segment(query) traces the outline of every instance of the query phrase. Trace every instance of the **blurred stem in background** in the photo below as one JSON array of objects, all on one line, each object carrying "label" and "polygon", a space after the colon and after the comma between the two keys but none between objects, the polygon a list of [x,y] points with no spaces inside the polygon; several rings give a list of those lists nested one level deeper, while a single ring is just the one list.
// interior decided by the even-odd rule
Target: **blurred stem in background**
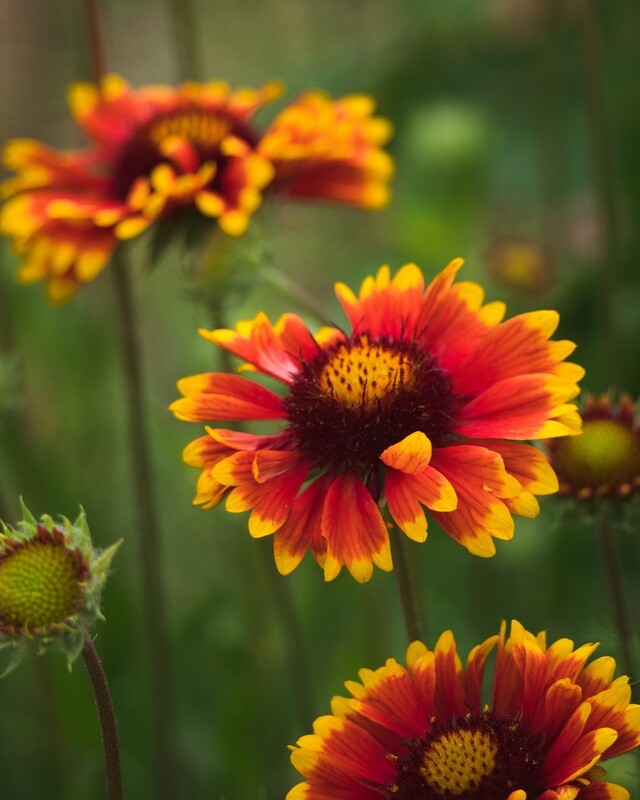
[{"label": "blurred stem in background", "polygon": [[408,552],[404,533],[394,525],[390,532],[394,569],[397,580],[407,633],[410,642],[417,640],[425,642],[426,628],[423,616],[421,612],[415,578]]},{"label": "blurred stem in background", "polygon": [[197,44],[196,28],[192,0],[168,0],[168,14],[171,23],[170,27],[175,45],[175,53],[179,81],[200,80],[203,73],[200,50]]},{"label": "blurred stem in background", "polygon": [[[280,623],[284,639],[285,655],[289,666],[299,719],[303,726],[307,726],[313,717],[313,686],[309,672],[307,652],[298,616],[286,578],[276,573],[271,547],[265,547],[263,543],[258,543],[260,551],[260,568],[265,578],[273,607]],[[214,328],[226,328],[221,302],[219,298],[209,302],[209,314]],[[235,373],[232,357],[229,352],[220,347],[220,357],[223,370],[229,373]]]},{"label": "blurred stem in background", "polygon": [[629,609],[625,599],[623,585],[623,576],[615,536],[616,532],[608,516],[605,508],[600,513],[598,525],[606,578],[608,583],[614,619],[624,671],[632,680],[632,693],[635,701],[638,702],[637,682],[640,676],[636,670],[632,650],[632,633],[634,629],[630,617]]},{"label": "blurred stem in background", "polygon": [[609,134],[605,107],[604,82],[597,21],[593,0],[576,0],[582,56],[582,69],[586,95],[586,106],[589,141],[591,152],[595,195],[602,234],[600,261],[604,307],[603,311],[604,333],[603,374],[613,386],[619,383],[619,348],[616,330],[618,310],[618,284],[620,276],[620,259],[618,235],[618,218],[616,206],[613,168],[610,151]]},{"label": "blurred stem in background", "polygon": [[567,220],[567,192],[570,182],[568,171],[570,148],[569,130],[566,105],[563,94],[563,45],[559,35],[559,9],[557,0],[542,0],[542,12],[547,36],[541,37],[539,47],[535,53],[534,76],[536,107],[538,158],[541,186],[544,244],[551,249],[555,259],[562,259],[562,243],[564,230]]},{"label": "blurred stem in background", "polygon": [[156,503],[152,487],[151,460],[144,408],[141,349],[129,267],[120,251],[114,255],[112,266],[120,321],[119,328],[122,338],[125,376],[128,394],[129,437],[132,458],[139,547],[139,567],[141,572],[144,607],[144,620],[150,652],[151,696],[156,764],[155,769],[158,797],[169,798],[174,797],[171,786],[174,780],[173,746],[174,716],[172,661],[168,637],[168,624],[165,591],[161,565],[161,539]]},{"label": "blurred stem in background", "polygon": [[[267,584],[274,610],[280,622],[284,637],[284,644],[300,720],[303,726],[307,726],[313,715],[313,696],[305,645],[298,617],[288,585],[283,577],[276,573],[270,550],[262,546],[260,550],[260,566]],[[168,0],[171,27],[176,33],[175,40],[177,69],[180,79],[202,80],[202,64],[197,41],[193,10],[191,0]],[[221,286],[219,295],[208,301],[209,318],[215,328],[227,328],[223,307],[224,293]],[[216,229],[213,235],[213,246],[203,248],[202,261],[215,261],[217,256],[216,239],[224,235]],[[223,370],[231,374],[235,371],[231,355],[221,348],[220,355]],[[297,299],[302,299],[303,307],[316,306],[311,295],[301,295],[303,291],[301,286],[299,291],[294,293]],[[280,271],[273,268],[274,272],[280,276]]]},{"label": "blurred stem in background", "polygon": [[[129,440],[131,450],[139,548],[139,565],[144,607],[144,625],[148,637],[154,768],[157,798],[175,798],[173,785],[177,772],[175,768],[173,741],[175,729],[174,716],[173,684],[164,581],[162,574],[161,538],[156,503],[152,486],[152,475],[150,451],[146,422],[142,369],[142,354],[129,265],[119,248],[113,257],[111,270],[114,277],[116,298],[119,315],[118,332],[122,341],[124,374],[128,396]],[[94,83],[99,84],[107,69],[105,41],[101,12],[98,0],[85,0],[90,58]]]},{"label": "blurred stem in background", "polygon": [[107,800],[122,800],[123,794],[120,754],[115,714],[108,682],[97,651],[89,633],[85,631],[85,641],[82,653],[83,660],[90,680],[98,714],[102,741],[105,770],[106,796]]}]

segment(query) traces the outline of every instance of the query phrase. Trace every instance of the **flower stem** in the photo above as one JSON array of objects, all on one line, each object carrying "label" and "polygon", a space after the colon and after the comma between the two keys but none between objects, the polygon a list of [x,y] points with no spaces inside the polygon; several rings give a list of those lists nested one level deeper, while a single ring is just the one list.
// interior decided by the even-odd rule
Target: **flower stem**
[{"label": "flower stem", "polygon": [[128,394],[129,438],[133,463],[133,474],[139,544],[139,559],[144,607],[144,618],[151,658],[150,680],[158,789],[157,797],[172,797],[171,786],[174,773],[172,762],[173,686],[170,651],[167,634],[167,617],[165,593],[161,567],[161,538],[152,486],[150,451],[145,421],[141,361],[141,350],[129,270],[121,252],[117,251],[112,262],[120,321],[119,327],[122,337],[125,378]]},{"label": "flower stem", "polygon": [[620,264],[618,240],[618,219],[615,198],[613,169],[610,156],[609,137],[606,115],[602,68],[596,18],[592,0],[577,0],[582,52],[582,70],[586,93],[588,130],[599,219],[602,230],[601,277],[604,302],[605,350],[602,358],[609,381],[615,382],[618,376],[619,356],[616,329],[618,299],[617,292]]},{"label": "flower stem", "polygon": [[98,714],[103,748],[105,771],[106,793],[107,800],[123,800],[123,791],[120,755],[115,713],[107,679],[98,654],[89,633],[85,630],[84,637],[85,642],[82,652],[82,657],[88,673],[92,688]]},{"label": "flower stem", "polygon": [[90,63],[90,73],[93,80],[98,86],[107,71],[107,61],[105,40],[104,25],[99,0],[85,0],[86,27],[88,40],[88,55]]},{"label": "flower stem", "polygon": [[176,60],[180,80],[199,80],[202,74],[200,50],[197,46],[197,39],[192,0],[168,0],[169,16],[171,24],[172,38],[175,44]]},{"label": "flower stem", "polygon": [[408,637],[410,641],[419,640],[424,642],[426,632],[418,598],[416,583],[406,545],[404,534],[394,526],[391,532],[391,542],[394,567],[394,572],[397,578],[398,585]]},{"label": "flower stem", "polygon": [[261,542],[260,552],[263,572],[267,580],[274,607],[284,636],[287,662],[288,661],[300,723],[307,727],[313,716],[312,682],[309,674],[305,643],[287,580],[277,572],[274,563],[270,542]]},{"label": "flower stem", "polygon": [[610,522],[602,512],[599,522],[599,533],[607,580],[613,608],[614,621],[617,631],[621,656],[624,670],[631,679],[637,680],[640,676],[635,672],[631,648],[631,633],[632,629],[629,612],[623,593],[623,577],[613,529]]}]

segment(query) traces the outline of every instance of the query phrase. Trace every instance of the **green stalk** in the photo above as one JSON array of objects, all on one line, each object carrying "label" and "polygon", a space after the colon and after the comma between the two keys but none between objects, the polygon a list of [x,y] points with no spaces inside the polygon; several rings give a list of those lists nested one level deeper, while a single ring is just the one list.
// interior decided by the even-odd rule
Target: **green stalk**
[{"label": "green stalk", "polygon": [[410,642],[416,640],[425,641],[426,628],[420,606],[416,582],[408,552],[405,536],[395,525],[390,532],[394,570],[396,576],[408,638]]},{"label": "green stalk", "polygon": [[161,563],[161,535],[152,483],[150,448],[146,425],[144,394],[142,382],[142,357],[129,268],[120,252],[116,251],[111,267],[115,282],[117,305],[120,316],[118,328],[122,337],[123,363],[128,396],[128,415],[139,548],[139,560],[144,608],[144,618],[150,654],[150,685],[155,745],[157,789],[157,798],[169,798],[173,796],[171,785],[175,775],[172,744],[174,723],[173,698],[173,683],[170,648],[167,633],[168,628],[165,592]]},{"label": "green stalk", "polygon": [[[603,559],[612,605],[613,616],[618,638],[622,664],[624,671],[632,680],[637,681],[640,676],[636,671],[632,654],[632,625],[628,606],[624,597],[623,582],[623,577],[617,545],[611,523],[602,511],[599,522],[599,533]],[[632,683],[633,694],[637,696],[637,691]]]},{"label": "green stalk", "polygon": [[577,0],[582,54],[582,70],[586,93],[588,130],[594,180],[595,194],[603,237],[601,260],[601,281],[604,300],[604,331],[605,349],[603,354],[604,372],[610,382],[616,383],[619,372],[619,348],[617,339],[618,295],[618,285],[620,270],[620,258],[618,236],[618,216],[615,199],[614,176],[611,159],[600,48],[598,37],[597,22],[592,0]]},{"label": "green stalk", "polygon": [[200,51],[196,44],[196,28],[193,10],[192,0],[168,0],[169,17],[170,21],[173,41],[175,45],[176,61],[180,80],[197,80],[202,74]]}]

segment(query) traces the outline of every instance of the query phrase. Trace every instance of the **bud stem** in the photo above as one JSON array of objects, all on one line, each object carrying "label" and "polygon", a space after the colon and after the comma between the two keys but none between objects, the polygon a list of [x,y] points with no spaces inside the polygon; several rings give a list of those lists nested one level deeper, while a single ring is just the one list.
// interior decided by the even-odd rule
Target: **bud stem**
[{"label": "bud stem", "polygon": [[106,795],[107,800],[122,800],[123,796],[122,777],[118,736],[114,708],[106,676],[97,651],[88,632],[85,629],[82,656],[90,679],[99,719],[103,749],[105,769]]}]

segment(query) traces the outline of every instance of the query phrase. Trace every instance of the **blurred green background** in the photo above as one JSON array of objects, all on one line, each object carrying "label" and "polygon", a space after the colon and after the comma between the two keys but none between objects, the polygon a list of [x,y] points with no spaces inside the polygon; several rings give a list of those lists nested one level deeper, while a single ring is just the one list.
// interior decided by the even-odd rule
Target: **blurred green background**
[{"label": "blurred green background", "polygon": [[[392,206],[380,214],[311,204],[269,206],[259,213],[244,247],[267,247],[271,263],[301,283],[339,324],[344,321],[331,289],[336,279],[354,286],[382,263],[418,262],[429,277],[457,255],[468,260],[462,277],[483,282],[489,299],[506,299],[510,313],[556,307],[563,316],[559,334],[580,344],[574,360],[587,367],[584,389],[640,391],[638,216],[640,209],[640,73],[637,66],[638,3],[596,2],[620,237],[618,306],[619,386],[610,386],[603,347],[603,231],[594,189],[576,7],[570,0],[268,0],[201,2],[193,4],[203,76],[256,87],[274,76],[287,82],[287,99],[306,88],[323,87],[334,94],[368,91],[397,128],[390,148],[398,161]],[[189,291],[189,253],[170,249],[153,271],[148,268],[148,241],[143,238],[130,248],[144,343],[147,404],[169,600],[177,714],[176,798],[241,800],[280,798],[298,780],[285,746],[311,730],[312,717],[300,719],[287,663],[282,627],[273,605],[263,553],[272,542],[250,540],[244,519],[219,509],[203,512],[190,506],[198,473],[181,462],[181,450],[201,429],[178,421],[167,410],[178,378],[216,367],[216,352],[195,331],[211,322]],[[33,512],[74,516],[82,503],[97,545],[125,537],[102,603],[108,621],[95,630],[118,713],[128,798],[154,798],[147,675],[124,391],[112,276],[108,269],[61,309],[46,305],[41,285],[25,288],[14,284],[15,259],[5,241],[0,246],[0,478],[10,498],[22,495]],[[497,542],[498,554],[490,561],[474,558],[432,525],[426,545],[408,543],[420,580],[430,645],[444,628],[453,628],[463,653],[496,630],[501,619],[519,618],[530,630],[548,629],[550,637],[602,642],[601,655],[618,652],[595,530],[587,521],[563,516],[561,499],[544,498],[542,515],[534,521],[518,519],[513,543]],[[88,683],[80,662],[70,674],[59,657],[23,665],[0,683],[0,795],[4,800],[95,799],[103,793],[100,742]],[[0,138],[33,137],[67,149],[82,144],[63,100],[68,84],[87,76],[82,7],[77,2],[3,0],[0,16]],[[377,667],[388,656],[402,657],[407,643],[393,575],[376,571],[370,583],[360,587],[345,573],[328,586],[309,556],[286,581],[301,622],[314,690],[307,702],[314,716],[328,711],[329,700],[361,666]],[[111,68],[136,84],[176,81],[176,35],[168,4],[153,0],[111,0],[105,4]],[[491,245],[505,237],[531,239],[549,255],[546,285],[533,292],[497,277],[488,264]],[[229,320],[301,309],[281,291],[253,277],[225,308]],[[628,596],[636,615],[640,607],[638,533],[633,527],[620,533]],[[635,793],[640,789],[636,759],[626,756],[609,773]]]}]

